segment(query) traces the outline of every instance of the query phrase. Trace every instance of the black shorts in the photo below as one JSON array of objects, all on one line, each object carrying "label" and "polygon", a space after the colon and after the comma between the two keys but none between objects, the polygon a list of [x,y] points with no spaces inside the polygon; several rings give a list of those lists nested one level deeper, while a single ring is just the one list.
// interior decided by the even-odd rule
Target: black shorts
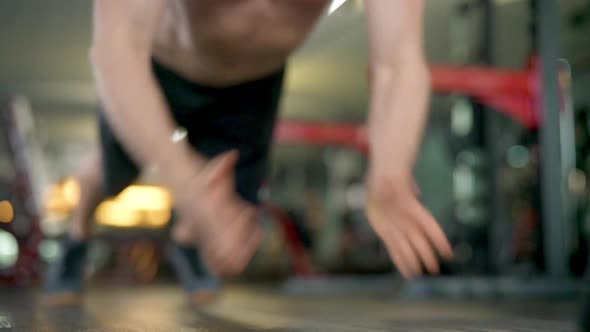
[{"label": "black shorts", "polygon": [[[270,146],[283,84],[284,68],[272,75],[250,82],[223,88],[216,88],[199,85],[182,77],[159,64],[153,63],[153,72],[165,96],[176,123],[188,131],[188,140],[194,149],[209,158],[232,149],[239,149],[240,155],[236,171],[236,182],[237,192],[246,200],[253,203],[259,203],[258,194],[259,188],[266,175]],[[103,175],[103,189],[108,196],[115,196],[136,180],[140,172],[138,165],[133,161],[109,126],[104,116],[103,112],[99,112],[99,128],[102,151]]]}]

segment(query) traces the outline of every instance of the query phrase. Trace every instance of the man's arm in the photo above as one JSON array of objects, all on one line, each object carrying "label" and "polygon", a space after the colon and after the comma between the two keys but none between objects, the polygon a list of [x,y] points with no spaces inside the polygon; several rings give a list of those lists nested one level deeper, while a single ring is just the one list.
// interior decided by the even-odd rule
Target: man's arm
[{"label": "man's arm", "polygon": [[161,180],[176,194],[182,190],[186,180],[197,172],[196,165],[202,164],[202,160],[191,151],[185,142],[174,143],[170,140],[175,126],[162,94],[152,74],[151,67],[151,53],[153,40],[161,19],[167,0],[95,0],[94,15],[94,36],[91,51],[91,58],[100,95],[107,111],[107,117],[115,132],[136,162],[142,166],[155,166],[160,170]]},{"label": "man's arm", "polygon": [[366,0],[370,48],[370,74],[371,100],[369,120],[369,128],[371,149],[375,153],[371,160],[378,165],[381,158],[389,158],[390,153],[386,154],[380,152],[391,151],[393,146],[401,146],[395,150],[396,172],[403,176],[410,175],[421,140],[423,129],[428,112],[430,81],[423,48],[423,20],[424,0]]},{"label": "man's arm", "polygon": [[418,276],[426,270],[433,274],[439,271],[437,253],[450,259],[452,251],[446,237],[434,219],[418,200],[412,172],[428,112],[430,88],[429,74],[423,48],[423,22],[424,0],[366,0],[370,49],[370,77],[371,99],[368,123],[370,150],[370,164],[368,178],[367,213],[372,226],[385,244],[391,257],[402,274],[408,278]]}]

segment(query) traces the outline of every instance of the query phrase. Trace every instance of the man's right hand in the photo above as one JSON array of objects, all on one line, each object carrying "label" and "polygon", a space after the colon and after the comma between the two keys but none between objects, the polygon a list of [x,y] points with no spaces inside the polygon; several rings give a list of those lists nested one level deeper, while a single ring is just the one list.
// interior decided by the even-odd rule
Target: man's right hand
[{"label": "man's right hand", "polygon": [[208,265],[215,273],[221,276],[234,276],[243,271],[251,259],[262,240],[263,234],[262,228],[256,221],[257,208],[239,197],[236,192],[234,171],[238,158],[238,154],[235,150],[220,155],[208,162],[204,168],[187,183],[186,189],[178,198],[182,224],[177,226],[183,232],[187,232],[190,237],[197,242]]}]

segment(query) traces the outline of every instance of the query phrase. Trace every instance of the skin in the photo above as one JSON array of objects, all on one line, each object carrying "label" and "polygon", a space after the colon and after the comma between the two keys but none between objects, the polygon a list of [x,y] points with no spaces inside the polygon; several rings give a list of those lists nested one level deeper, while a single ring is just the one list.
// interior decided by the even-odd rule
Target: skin
[{"label": "skin", "polygon": [[[185,77],[202,84],[222,87],[258,78],[277,70],[283,65],[288,57],[306,38],[326,8],[328,1],[318,0],[276,1],[268,0],[95,0],[94,33],[91,55],[95,76],[110,124],[136,162],[145,167],[156,167],[164,185],[172,190],[182,218],[172,233],[175,239],[182,242],[198,243],[212,269],[222,276],[232,276],[242,272],[262,240],[262,231],[255,221],[256,208],[236,195],[233,173],[238,156],[234,150],[208,161],[184,142],[174,144],[169,138],[175,127],[161,91],[151,73],[150,61],[152,57]],[[452,258],[451,246],[436,221],[417,199],[412,173],[427,114],[429,95],[429,78],[422,42],[424,0],[365,0],[368,19],[370,58],[369,64],[371,95],[368,123],[371,152],[367,183],[367,213],[371,224],[386,246],[393,261],[404,277],[411,278],[427,272],[437,273],[439,269],[438,256]]]}]

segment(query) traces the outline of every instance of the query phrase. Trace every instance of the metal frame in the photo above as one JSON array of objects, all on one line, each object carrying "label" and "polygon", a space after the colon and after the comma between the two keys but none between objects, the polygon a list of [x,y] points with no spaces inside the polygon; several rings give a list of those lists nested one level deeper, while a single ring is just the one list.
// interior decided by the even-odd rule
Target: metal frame
[{"label": "metal frame", "polygon": [[[483,105],[477,104],[476,108],[481,114],[482,120],[482,124],[480,137],[482,138],[481,147],[488,151],[488,167],[486,170],[486,183],[489,189],[486,198],[489,202],[488,206],[487,243],[487,267],[489,272],[496,272],[500,269],[501,263],[501,259],[497,258],[501,244],[499,241],[502,237],[497,235],[500,231],[498,226],[499,216],[498,210],[501,203],[498,198],[499,188],[497,184],[497,178],[496,171],[499,164],[497,153],[498,152],[496,135],[497,129],[494,124],[497,123],[497,115],[493,113]],[[495,63],[493,54],[494,52],[493,43],[484,41],[493,41],[494,35],[495,3],[491,0],[480,0],[480,4],[483,8],[483,26],[481,37],[484,42],[481,46],[479,56],[481,61],[486,65],[492,66]],[[496,253],[495,257],[492,253]]]},{"label": "metal frame", "polygon": [[569,255],[566,237],[568,211],[566,211],[565,192],[563,173],[560,121],[560,94],[558,82],[558,74],[557,59],[562,56],[561,45],[559,34],[560,28],[557,3],[553,0],[531,0],[536,23],[535,34],[541,62],[541,76],[543,89],[542,100],[542,109],[544,120],[540,128],[541,158],[541,195],[543,232],[544,254],[547,274],[552,277],[566,277],[568,273],[567,264]]}]

